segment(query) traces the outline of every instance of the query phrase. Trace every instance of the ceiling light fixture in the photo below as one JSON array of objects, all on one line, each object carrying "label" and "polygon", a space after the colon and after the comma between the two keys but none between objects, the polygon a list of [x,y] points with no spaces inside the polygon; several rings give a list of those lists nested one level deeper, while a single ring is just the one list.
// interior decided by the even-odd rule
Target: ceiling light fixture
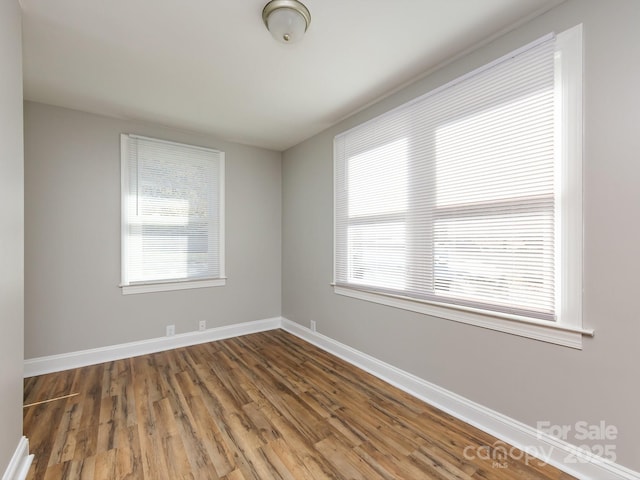
[{"label": "ceiling light fixture", "polygon": [[267,28],[273,37],[278,41],[284,43],[295,43],[301,39],[309,26],[311,19],[310,11],[299,0],[272,0],[265,5],[262,14],[263,20]]}]

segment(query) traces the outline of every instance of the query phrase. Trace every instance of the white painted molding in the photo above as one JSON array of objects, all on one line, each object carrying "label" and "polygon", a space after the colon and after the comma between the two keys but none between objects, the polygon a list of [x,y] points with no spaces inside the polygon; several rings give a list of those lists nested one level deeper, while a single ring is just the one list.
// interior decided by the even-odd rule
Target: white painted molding
[{"label": "white painted molding", "polygon": [[193,345],[215,341],[279,328],[281,324],[281,317],[266,319],[212,328],[202,331],[189,332],[168,337],[162,337],[92,349],[29,359],[24,360],[24,377],[29,377],[122,359],[152,353]]},{"label": "white painted molding", "polygon": [[152,283],[144,284],[122,285],[120,287],[123,295],[137,294],[158,292],[191,289],[211,287],[224,286],[226,285],[226,278],[217,278],[219,279],[197,280],[174,282]]},{"label": "white painted molding", "polygon": [[2,477],[2,480],[24,480],[27,476],[31,464],[33,460],[33,454],[29,454],[29,443],[27,438],[23,436],[19,441],[18,445]]},{"label": "white painted molding", "polygon": [[426,302],[400,296],[362,290],[355,288],[333,285],[334,293],[341,295],[436,317],[493,330],[577,349],[582,349],[583,335],[594,336],[594,330],[562,325],[547,321],[530,319],[516,315],[498,314],[467,307],[438,304],[434,302]]},{"label": "white painted molding", "polygon": [[[534,428],[467,399],[328,337],[284,318],[280,328],[362,369],[408,393],[470,424],[523,451],[580,479],[607,480],[640,480],[640,473],[596,456],[565,441],[548,435]],[[577,459],[576,463],[565,462],[566,458]]]}]

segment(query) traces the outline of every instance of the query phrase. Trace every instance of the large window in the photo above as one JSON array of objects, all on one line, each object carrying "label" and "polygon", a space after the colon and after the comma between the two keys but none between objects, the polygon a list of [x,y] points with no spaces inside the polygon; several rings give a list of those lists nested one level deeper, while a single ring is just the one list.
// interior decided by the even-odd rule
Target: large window
[{"label": "large window", "polygon": [[123,293],[136,293],[224,285],[224,152],[133,135],[122,134],[121,138],[122,214],[122,281]]},{"label": "large window", "polygon": [[580,348],[583,333],[581,315],[581,253],[582,249],[581,188],[581,26],[555,36],[551,34],[446,85],[335,137],[335,289],[337,293]]}]

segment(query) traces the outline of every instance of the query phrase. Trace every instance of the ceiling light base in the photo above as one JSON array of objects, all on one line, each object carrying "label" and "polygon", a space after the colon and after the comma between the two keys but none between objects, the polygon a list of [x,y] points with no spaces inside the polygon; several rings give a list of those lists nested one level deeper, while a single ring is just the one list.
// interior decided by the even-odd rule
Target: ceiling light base
[{"label": "ceiling light base", "polygon": [[266,27],[277,41],[284,43],[294,43],[298,41],[303,37],[311,22],[311,16],[309,10],[299,0],[272,0],[265,5],[262,13],[262,17]]}]

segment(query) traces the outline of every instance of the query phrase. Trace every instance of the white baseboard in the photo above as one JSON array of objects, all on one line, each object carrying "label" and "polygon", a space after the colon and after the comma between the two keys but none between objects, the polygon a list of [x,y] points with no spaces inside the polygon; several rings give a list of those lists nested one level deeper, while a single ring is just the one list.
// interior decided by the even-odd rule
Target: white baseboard
[{"label": "white baseboard", "polygon": [[16,449],[2,477],[2,480],[24,480],[27,476],[31,464],[34,456],[29,454],[29,443],[26,437],[23,436],[20,440]]},{"label": "white baseboard", "polygon": [[607,480],[640,480],[640,473],[636,472],[579,448],[565,441],[548,435],[532,427],[469,400],[330,338],[287,319],[282,318],[281,328],[326,351],[362,369],[412,395],[494,436],[500,440],[521,450],[580,479]]},{"label": "white baseboard", "polygon": [[147,354],[234,337],[280,328],[281,322],[281,317],[266,319],[213,328],[202,331],[189,332],[168,337],[163,337],[68,353],[28,359],[24,360],[24,378],[102,363]]}]

